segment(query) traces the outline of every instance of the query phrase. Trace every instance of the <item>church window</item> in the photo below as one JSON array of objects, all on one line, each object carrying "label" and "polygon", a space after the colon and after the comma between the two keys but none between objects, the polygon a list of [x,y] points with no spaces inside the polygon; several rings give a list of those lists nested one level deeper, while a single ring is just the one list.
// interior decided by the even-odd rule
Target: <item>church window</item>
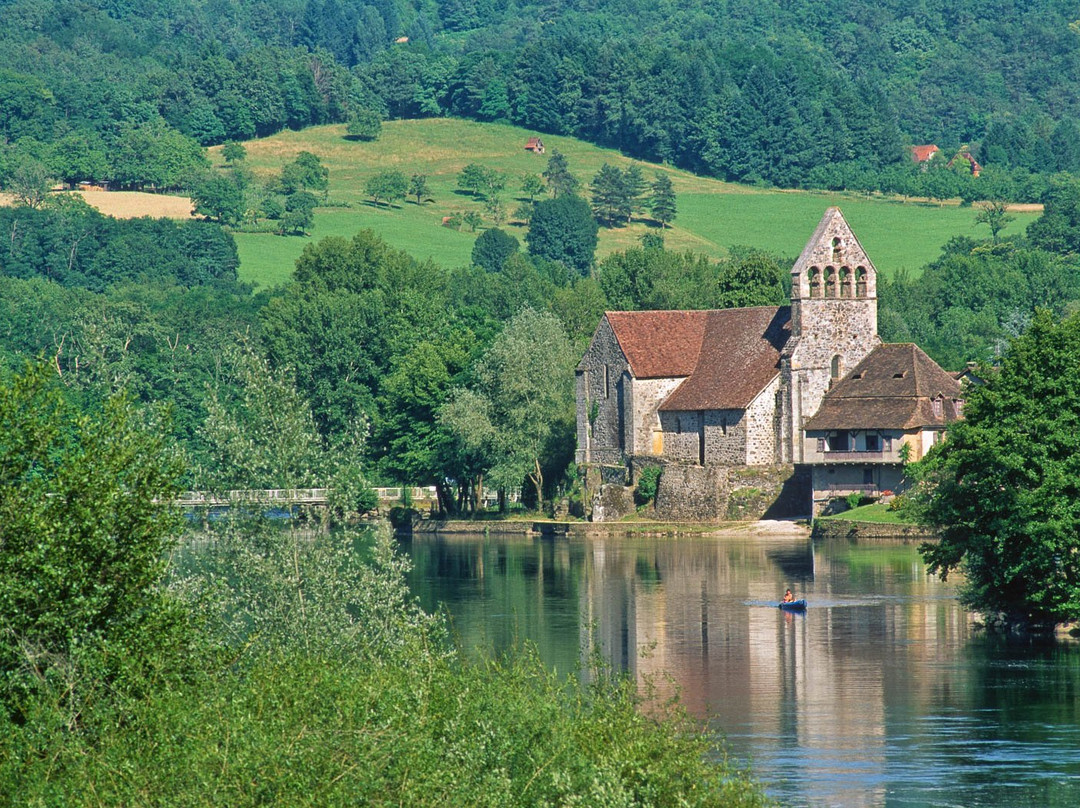
[{"label": "church window", "polygon": [[832,240],[832,260],[836,263],[840,263],[841,259],[842,242],[839,237],[834,237]]},{"label": "church window", "polygon": [[818,298],[822,297],[821,272],[819,268],[815,266],[810,268],[809,275],[810,298]]},{"label": "church window", "polygon": [[603,390],[603,394],[605,398],[609,398],[610,392],[609,367],[605,365],[604,367]]},{"label": "church window", "polygon": [[841,378],[843,370],[843,361],[841,356],[838,354],[831,359],[830,378],[835,381]]},{"label": "church window", "polygon": [[837,294],[836,271],[834,267],[830,266],[825,268],[825,298],[835,298]]},{"label": "church window", "polygon": [[842,267],[840,270],[840,298],[850,298],[852,295],[851,270],[847,267]]},{"label": "church window", "polygon": [[867,294],[867,270],[861,266],[856,269],[855,276],[855,293],[857,298],[864,298]]}]

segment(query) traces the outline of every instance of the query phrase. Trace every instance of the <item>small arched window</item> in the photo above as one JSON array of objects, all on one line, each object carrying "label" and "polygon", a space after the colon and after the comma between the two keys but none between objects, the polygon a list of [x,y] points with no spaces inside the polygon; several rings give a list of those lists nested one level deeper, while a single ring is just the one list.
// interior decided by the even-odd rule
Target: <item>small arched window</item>
[{"label": "small arched window", "polygon": [[818,298],[822,297],[821,270],[815,266],[810,268],[809,273],[809,290],[811,298]]},{"label": "small arched window", "polygon": [[842,240],[838,237],[834,237],[831,244],[832,248],[832,261],[837,264],[841,263],[842,245]]},{"label": "small arched window", "polygon": [[857,298],[865,298],[867,294],[867,272],[866,268],[861,266],[856,269],[855,276],[855,294]]},{"label": "small arched window", "polygon": [[836,271],[834,267],[828,266],[825,270],[825,298],[835,298],[837,295],[837,290]]},{"label": "small arched window", "polygon": [[852,287],[851,270],[847,267],[842,267],[839,272],[840,278],[840,298],[850,298],[852,295]]},{"label": "small arched window", "polygon": [[830,378],[834,381],[842,377],[843,369],[843,358],[838,354],[831,359]]}]

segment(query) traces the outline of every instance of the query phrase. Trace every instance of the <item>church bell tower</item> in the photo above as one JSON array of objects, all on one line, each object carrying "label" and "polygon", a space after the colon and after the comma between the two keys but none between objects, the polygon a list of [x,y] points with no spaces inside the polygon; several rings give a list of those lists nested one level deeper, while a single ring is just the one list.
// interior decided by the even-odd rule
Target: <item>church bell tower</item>
[{"label": "church bell tower", "polygon": [[801,464],[803,458],[803,423],[816,412],[831,384],[841,379],[880,343],[877,330],[876,270],[838,207],[829,207],[792,269],[791,312],[791,335],[781,357],[781,375],[778,405],[778,461]]}]

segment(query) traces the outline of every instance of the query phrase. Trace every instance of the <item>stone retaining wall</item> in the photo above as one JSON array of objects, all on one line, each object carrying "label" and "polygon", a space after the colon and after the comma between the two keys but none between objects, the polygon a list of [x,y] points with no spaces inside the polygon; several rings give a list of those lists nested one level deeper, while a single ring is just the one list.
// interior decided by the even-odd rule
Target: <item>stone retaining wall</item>
[{"label": "stone retaining wall", "polygon": [[935,539],[936,535],[932,530],[920,526],[887,524],[834,519],[820,520],[814,522],[812,533],[813,539],[830,538],[847,538],[862,539],[885,538],[908,538],[921,541]]}]

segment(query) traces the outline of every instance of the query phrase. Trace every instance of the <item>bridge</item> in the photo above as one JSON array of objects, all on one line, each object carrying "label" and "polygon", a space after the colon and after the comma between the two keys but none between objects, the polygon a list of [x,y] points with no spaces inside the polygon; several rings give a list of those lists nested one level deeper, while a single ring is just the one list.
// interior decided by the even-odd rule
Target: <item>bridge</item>
[{"label": "bridge", "polygon": [[[174,502],[178,506],[186,508],[218,508],[251,503],[287,506],[298,505],[321,506],[327,505],[332,494],[332,488],[287,488],[285,489],[241,489],[217,492],[197,491],[186,491],[181,493]],[[381,503],[397,502],[402,500],[404,492],[408,489],[413,501],[435,500],[437,496],[435,486],[406,489],[399,487],[383,487],[374,489]]]}]

